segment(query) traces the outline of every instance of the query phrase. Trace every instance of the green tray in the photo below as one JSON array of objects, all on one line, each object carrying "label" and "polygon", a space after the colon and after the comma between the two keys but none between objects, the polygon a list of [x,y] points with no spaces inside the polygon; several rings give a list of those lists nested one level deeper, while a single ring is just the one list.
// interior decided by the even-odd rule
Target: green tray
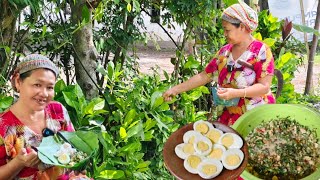
[{"label": "green tray", "polygon": [[[320,113],[315,110],[304,105],[292,104],[266,104],[268,105],[263,105],[255,108],[247,112],[240,117],[232,127],[244,138],[257,126],[264,121],[269,121],[273,118],[280,117],[285,117],[290,116],[301,124],[307,126],[312,129],[316,128],[316,132],[319,140],[320,140]],[[303,180],[315,180],[320,178],[320,164],[316,171],[307,177],[303,178]],[[246,180],[258,180],[261,179],[256,177],[247,171],[245,170],[241,175],[242,178]]]}]

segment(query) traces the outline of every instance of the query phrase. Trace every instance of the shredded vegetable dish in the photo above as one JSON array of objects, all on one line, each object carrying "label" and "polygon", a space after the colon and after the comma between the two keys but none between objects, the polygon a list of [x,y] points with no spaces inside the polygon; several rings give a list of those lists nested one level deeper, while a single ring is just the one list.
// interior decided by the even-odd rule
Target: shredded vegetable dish
[{"label": "shredded vegetable dish", "polygon": [[249,149],[248,171],[260,178],[265,179],[280,180],[299,179],[309,175],[315,171],[320,161],[320,151],[318,139],[314,129],[310,129],[300,124],[288,116],[287,118],[279,118],[261,124],[252,131],[246,138]]}]

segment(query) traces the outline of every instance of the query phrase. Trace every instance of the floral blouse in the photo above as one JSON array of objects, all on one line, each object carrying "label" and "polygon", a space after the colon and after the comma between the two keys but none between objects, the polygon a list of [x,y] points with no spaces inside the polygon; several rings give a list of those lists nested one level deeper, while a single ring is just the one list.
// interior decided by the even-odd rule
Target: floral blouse
[{"label": "floral blouse", "polygon": [[[217,79],[219,87],[230,88],[242,89],[257,83],[259,79],[264,77],[268,75],[273,75],[274,71],[274,60],[270,48],[262,42],[254,40],[247,49],[238,59],[234,60],[232,56],[232,45],[228,44],[221,48],[218,52],[216,57],[209,63],[205,69],[205,72],[212,78],[214,73],[217,73],[218,75]],[[257,106],[264,104],[268,104],[275,103],[275,99],[270,90],[269,93],[259,97],[247,98],[240,98],[238,105],[229,107],[224,107],[222,112],[218,120],[220,122],[227,125],[232,125],[242,114],[251,109]],[[249,65],[242,65],[244,64],[239,62],[241,61]]]},{"label": "floral blouse", "polygon": [[[9,110],[0,115],[0,166],[4,165],[16,156],[20,151],[24,147],[29,147],[31,146],[38,147],[41,142],[42,138],[42,134],[38,134],[34,132],[26,126]],[[47,127],[55,132],[62,130],[65,131],[74,131],[74,128],[71,122],[67,110],[63,106],[63,105],[57,102],[50,102],[45,109]],[[38,179],[37,176],[39,170],[34,168],[24,168],[18,175],[15,179],[31,180]]]}]

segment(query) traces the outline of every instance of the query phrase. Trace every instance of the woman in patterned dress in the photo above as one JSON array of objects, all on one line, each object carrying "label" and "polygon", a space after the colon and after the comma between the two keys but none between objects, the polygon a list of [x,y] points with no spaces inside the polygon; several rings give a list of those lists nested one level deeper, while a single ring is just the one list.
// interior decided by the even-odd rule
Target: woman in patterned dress
[{"label": "woman in patterned dress", "polygon": [[213,74],[218,74],[218,88],[217,93],[218,97],[225,100],[229,100],[235,98],[241,98],[236,106],[224,107],[217,121],[227,125],[232,125],[243,113],[259,105],[270,103],[275,103],[275,99],[271,92],[270,87],[272,83],[272,79],[274,72],[274,60],[270,48],[265,44],[253,38],[251,34],[257,27],[258,23],[257,13],[242,1],[238,4],[235,4],[224,10],[222,17],[222,26],[224,30],[224,35],[228,43],[219,50],[216,55],[207,66],[204,71],[192,77],[186,81],[171,88],[164,92],[163,96],[166,101],[170,101],[173,96],[206,84],[213,80]]},{"label": "woman in patterned dress", "polygon": [[0,179],[21,179],[25,180],[44,179],[56,179],[64,173],[64,169],[56,167],[51,167],[42,163],[39,159],[36,151],[34,147],[38,147],[41,142],[43,135],[43,131],[46,127],[54,132],[61,131],[75,131],[67,112],[63,105],[52,100],[54,95],[54,87],[59,71],[57,67],[47,57],[37,54],[33,54],[25,57],[23,61],[18,65],[12,76],[12,85],[14,90],[19,93],[19,99],[6,111],[0,115]]}]

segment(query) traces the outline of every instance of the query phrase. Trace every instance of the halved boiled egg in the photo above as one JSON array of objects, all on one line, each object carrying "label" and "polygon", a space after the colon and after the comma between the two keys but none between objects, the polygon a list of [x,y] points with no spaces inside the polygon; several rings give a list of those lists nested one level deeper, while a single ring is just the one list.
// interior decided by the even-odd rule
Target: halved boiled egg
[{"label": "halved boiled egg", "polygon": [[231,148],[239,148],[239,149],[243,146],[243,142],[242,138],[238,135],[234,133],[226,133],[222,135],[219,140],[218,143],[224,146],[228,149]]},{"label": "halved boiled egg", "polygon": [[59,163],[64,164],[68,164],[70,161],[71,160],[69,155],[65,153],[60,155],[59,155],[57,159],[58,159]]},{"label": "halved boiled egg", "polygon": [[198,170],[197,169],[200,163],[202,162],[203,158],[204,157],[195,154],[193,155],[191,155],[187,157],[184,161],[184,166],[187,171],[193,174],[198,174]]},{"label": "halved boiled egg", "polygon": [[242,162],[244,158],[244,153],[239,149],[229,149],[223,153],[222,159],[222,163],[225,168],[229,170],[233,170],[239,167]]},{"label": "halved boiled egg", "polygon": [[223,166],[221,162],[219,160],[209,159],[205,159],[199,164],[198,169],[198,173],[202,178],[206,179],[210,179],[214,178],[219,175],[222,171],[223,170]]},{"label": "halved boiled egg", "polygon": [[184,143],[188,143],[193,144],[195,141],[195,139],[202,136],[202,134],[196,131],[192,130],[188,131],[183,135],[183,141]]},{"label": "halved boiled egg", "polygon": [[197,138],[194,143],[194,148],[199,155],[208,155],[211,151],[212,147],[212,143],[209,138],[205,137],[206,136],[202,136],[198,138]]},{"label": "halved boiled egg", "polygon": [[186,159],[189,155],[191,155],[195,153],[194,145],[189,143],[182,143],[178,145],[175,148],[175,152],[178,157],[182,159]]},{"label": "halved boiled egg", "polygon": [[218,143],[218,142],[220,138],[223,134],[224,133],[220,130],[216,128],[213,128],[209,130],[205,135],[207,137],[214,143]]},{"label": "halved boiled egg", "polygon": [[201,133],[202,134],[206,134],[209,130],[214,128],[212,124],[213,123],[211,123],[207,121],[199,120],[200,121],[196,121],[193,125],[193,129],[196,131]]},{"label": "halved boiled egg", "polygon": [[223,154],[226,150],[226,148],[222,145],[218,144],[214,144],[211,151],[207,156],[207,158],[211,159],[220,160],[221,160]]}]

